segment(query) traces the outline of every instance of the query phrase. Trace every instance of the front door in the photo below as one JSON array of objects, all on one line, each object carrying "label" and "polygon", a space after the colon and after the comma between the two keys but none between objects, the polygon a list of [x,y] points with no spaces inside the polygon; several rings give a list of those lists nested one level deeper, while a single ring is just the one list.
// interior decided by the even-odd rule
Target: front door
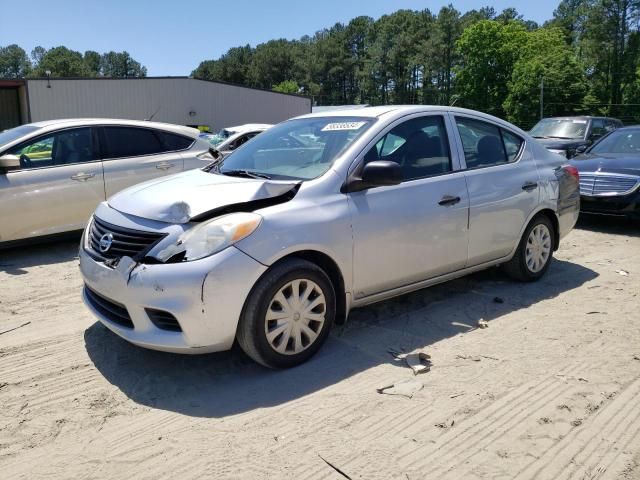
[{"label": "front door", "polygon": [[467,245],[468,195],[463,171],[456,171],[444,119],[442,115],[427,115],[412,118],[396,125],[387,133],[364,155],[363,162],[379,160],[395,161],[401,165],[404,179],[400,185],[374,188],[349,194],[354,242],[354,292],[357,299],[434,277],[463,268],[467,257]]},{"label": "front door", "polygon": [[0,242],[58,233],[82,229],[99,203],[105,199],[103,174],[101,163],[97,157],[92,129],[87,127],[68,129],[44,135],[26,142],[6,152],[20,157],[21,169],[0,174],[0,202],[3,212],[3,220],[0,224]]}]

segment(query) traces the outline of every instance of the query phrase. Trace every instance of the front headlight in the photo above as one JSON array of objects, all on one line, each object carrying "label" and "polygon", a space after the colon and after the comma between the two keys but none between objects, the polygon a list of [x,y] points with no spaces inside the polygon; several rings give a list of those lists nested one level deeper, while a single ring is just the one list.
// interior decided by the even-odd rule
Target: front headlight
[{"label": "front headlight", "polygon": [[184,261],[194,261],[212,255],[245,238],[254,232],[261,223],[262,217],[255,213],[232,213],[203,223],[183,233],[175,244],[171,245],[158,253],[157,258],[161,261],[166,261],[179,254]]}]

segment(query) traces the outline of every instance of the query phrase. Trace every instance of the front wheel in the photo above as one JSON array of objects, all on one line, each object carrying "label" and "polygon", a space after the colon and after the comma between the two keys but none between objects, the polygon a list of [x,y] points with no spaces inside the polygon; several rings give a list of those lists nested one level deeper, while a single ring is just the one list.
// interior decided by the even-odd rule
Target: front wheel
[{"label": "front wheel", "polygon": [[323,270],[316,265],[305,260],[292,258],[286,260],[267,271],[252,290],[243,310],[238,329],[237,338],[239,344],[246,354],[259,363],[270,368],[287,368],[303,363],[317,352],[326,339],[334,321],[336,308],[335,293],[331,281]]},{"label": "front wheel", "polygon": [[554,229],[552,224],[548,217],[544,215],[539,215],[532,220],[525,231],[524,234],[512,259],[504,265],[504,269],[508,275],[517,280],[522,281],[529,282],[537,280],[543,276],[548,268],[552,260],[554,245]]}]

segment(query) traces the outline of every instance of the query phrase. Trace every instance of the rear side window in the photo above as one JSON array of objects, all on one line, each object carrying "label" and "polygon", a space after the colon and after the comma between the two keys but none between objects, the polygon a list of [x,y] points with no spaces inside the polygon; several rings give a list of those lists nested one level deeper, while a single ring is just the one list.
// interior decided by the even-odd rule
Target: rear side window
[{"label": "rear side window", "polygon": [[173,151],[184,150],[190,147],[193,143],[194,139],[180,135],[162,131],[157,130],[156,133],[160,138],[162,142],[164,151]]},{"label": "rear side window", "polygon": [[456,117],[457,127],[462,141],[466,163],[468,169],[486,167],[515,162],[523,146],[523,139],[514,134],[487,122],[472,119]]},{"label": "rear side window", "polygon": [[142,128],[118,127],[104,127],[104,136],[106,143],[106,154],[105,158],[116,158],[140,156],[161,153],[164,149],[159,137],[153,130]]},{"label": "rear side window", "polygon": [[511,133],[501,129],[502,137],[504,142],[505,148],[507,154],[508,162],[514,162],[516,159],[519,153],[523,143],[523,140],[519,137]]}]

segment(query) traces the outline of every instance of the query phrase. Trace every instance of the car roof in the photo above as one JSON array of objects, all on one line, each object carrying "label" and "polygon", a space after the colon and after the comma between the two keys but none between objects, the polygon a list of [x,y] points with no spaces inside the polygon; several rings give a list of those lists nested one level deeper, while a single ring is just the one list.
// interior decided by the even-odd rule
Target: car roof
[{"label": "car roof", "polygon": [[44,132],[61,128],[98,125],[107,125],[130,126],[153,128],[170,131],[196,138],[201,133],[197,129],[185,126],[167,123],[138,120],[123,119],[101,118],[71,118],[69,119],[56,119],[37,122],[28,124],[42,129],[39,134]]},{"label": "car roof", "polygon": [[582,115],[580,116],[564,116],[550,117],[546,117],[542,120],[550,119],[559,120],[567,120],[578,119],[582,120],[597,119],[601,119],[612,120],[616,121],[621,122],[619,119],[611,117],[599,116],[594,116]]},{"label": "car roof", "polygon": [[390,106],[385,106],[368,107],[357,109],[347,109],[307,114],[297,117],[295,119],[318,118],[343,117],[362,118],[383,118],[386,120],[394,120],[413,113],[444,112],[469,115],[500,124],[513,130],[522,133],[526,133],[516,126],[504,120],[482,112],[464,108],[438,105],[406,105]]}]

